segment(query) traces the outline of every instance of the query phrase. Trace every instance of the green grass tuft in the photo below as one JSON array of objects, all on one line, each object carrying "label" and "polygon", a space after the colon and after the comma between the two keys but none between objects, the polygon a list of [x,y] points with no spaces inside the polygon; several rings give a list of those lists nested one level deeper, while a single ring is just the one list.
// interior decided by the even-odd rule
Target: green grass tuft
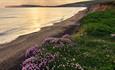
[{"label": "green grass tuft", "polygon": [[115,34],[115,9],[109,9],[109,10],[97,12],[91,13],[86,16],[86,18],[85,16],[81,22],[84,23],[81,26],[81,27],[78,33],[73,35],[72,34],[73,39],[79,44],[75,47],[77,47],[77,53],[80,55],[76,55],[76,59],[78,62],[79,63],[87,70],[114,70],[115,68],[115,38],[113,38],[109,35],[111,34]]},{"label": "green grass tuft", "polygon": [[115,33],[115,10],[111,9],[109,9],[109,10],[97,12],[91,13],[89,14],[85,17],[84,18],[81,22],[83,23],[82,26],[84,28],[87,33],[87,34],[97,36],[107,36],[111,34],[111,33]]}]

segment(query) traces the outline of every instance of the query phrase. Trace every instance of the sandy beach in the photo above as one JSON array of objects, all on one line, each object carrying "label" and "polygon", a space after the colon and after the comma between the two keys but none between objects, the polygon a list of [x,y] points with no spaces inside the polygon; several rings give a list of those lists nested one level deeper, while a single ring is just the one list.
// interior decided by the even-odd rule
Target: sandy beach
[{"label": "sandy beach", "polygon": [[43,40],[48,37],[53,36],[57,36],[57,35],[59,36],[70,32],[67,30],[69,30],[73,29],[72,30],[77,27],[79,27],[80,23],[78,21],[86,15],[87,10],[83,10],[85,11],[81,11],[77,13],[77,14],[72,17],[67,19],[67,20],[62,21],[58,23],[56,23],[52,26],[42,28],[41,31],[33,33],[27,35],[21,36],[15,40],[9,43],[0,45],[0,59],[1,57],[0,62],[0,70],[8,70],[8,69],[13,67],[14,65],[20,63],[17,61],[21,59],[22,56],[23,58],[23,54],[27,48],[28,49],[30,47],[34,46],[36,43],[39,47],[40,46]]},{"label": "sandy beach", "polygon": [[[15,40],[9,43],[0,45],[0,70],[8,70],[13,67],[17,64],[19,64],[22,59],[23,61],[22,56],[23,58],[23,52],[24,54],[25,50],[37,44],[39,46],[40,46],[43,40],[48,37],[53,36],[60,36],[66,34],[70,34],[72,31],[77,30],[78,30],[80,25],[79,20],[83,18],[87,13],[91,11],[92,12],[93,10],[93,12],[97,10],[99,7],[100,6],[96,5],[97,6],[90,9],[86,10],[88,9],[79,12],[73,16],[63,21],[56,23],[52,26],[42,28],[41,31],[29,34],[22,36],[21,36]],[[104,7],[100,8],[102,10],[103,8]]]}]

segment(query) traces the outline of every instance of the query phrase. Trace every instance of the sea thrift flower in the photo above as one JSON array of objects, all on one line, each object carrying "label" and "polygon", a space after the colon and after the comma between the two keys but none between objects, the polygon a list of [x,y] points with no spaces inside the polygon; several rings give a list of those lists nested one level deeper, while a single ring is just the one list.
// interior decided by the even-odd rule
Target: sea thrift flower
[{"label": "sea thrift flower", "polygon": [[73,42],[70,35],[66,34],[67,35],[62,36],[61,41],[66,44],[73,44]]},{"label": "sea thrift flower", "polygon": [[30,48],[26,51],[25,56],[26,57],[28,58],[36,55],[42,51],[40,49],[36,47],[31,47],[33,48]]},{"label": "sea thrift flower", "polygon": [[46,38],[43,42],[43,44],[47,44],[52,43],[50,42],[56,38],[53,37],[50,37]]},{"label": "sea thrift flower", "polygon": [[51,40],[52,45],[53,44],[57,44],[59,42],[59,38],[53,38],[53,40]]},{"label": "sea thrift flower", "polygon": [[22,70],[42,70],[40,69],[39,68],[37,65],[38,64],[31,63],[29,64],[27,64],[24,68],[23,66]]},{"label": "sea thrift flower", "polygon": [[35,57],[31,57],[27,59],[23,62],[22,66],[25,66],[30,63],[36,63],[37,61],[37,59]]},{"label": "sea thrift flower", "polygon": [[73,43],[70,36],[66,34],[67,35],[62,36],[62,38],[57,38],[51,37],[47,38],[43,41],[43,45],[50,45],[50,44],[54,46],[52,47],[61,47],[65,45],[65,44],[72,45]]},{"label": "sea thrift flower", "polygon": [[72,42],[73,41],[67,38],[60,38],[60,41],[65,44],[71,44]]},{"label": "sea thrift flower", "polygon": [[[47,70],[47,67],[49,63],[55,60],[56,57],[57,56],[49,53],[45,53],[47,54],[45,56],[44,54],[39,56],[31,57],[25,60],[22,65],[22,70]],[[38,58],[37,59],[37,57],[38,57]],[[40,58],[39,59],[39,57],[40,57]]]},{"label": "sea thrift flower", "polygon": [[49,61],[47,62],[51,62],[55,60],[56,56],[57,55],[53,55],[49,53],[48,55],[47,53],[46,59]]},{"label": "sea thrift flower", "polygon": [[62,38],[66,38],[70,39],[72,37],[68,34],[66,34],[62,36]]},{"label": "sea thrift flower", "polygon": [[39,55],[37,60],[39,61],[38,62],[38,67],[42,70],[44,69],[47,70],[47,68],[48,64],[55,60],[55,59],[57,55],[56,54],[54,55],[50,53],[46,53],[46,55],[42,55],[42,58],[39,58]]},{"label": "sea thrift flower", "polygon": [[22,66],[22,70],[40,70],[37,64],[37,59],[34,57],[32,57],[27,59],[23,62]]},{"label": "sea thrift flower", "polygon": [[55,60],[55,55],[49,54],[47,54],[46,57],[44,57],[38,65],[38,66],[41,70],[46,69],[47,65],[51,62]]},{"label": "sea thrift flower", "polygon": [[75,64],[75,68],[78,70],[84,70],[79,64]]}]

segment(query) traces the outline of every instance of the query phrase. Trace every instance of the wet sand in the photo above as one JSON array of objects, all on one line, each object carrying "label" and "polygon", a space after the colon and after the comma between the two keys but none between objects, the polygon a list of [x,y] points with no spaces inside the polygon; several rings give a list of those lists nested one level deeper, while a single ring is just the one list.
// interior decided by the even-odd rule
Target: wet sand
[{"label": "wet sand", "polygon": [[13,67],[14,66],[19,63],[20,58],[23,57],[25,50],[29,48],[30,47],[31,47],[36,44],[39,46],[40,46],[43,40],[48,37],[53,36],[60,36],[67,33],[71,32],[71,28],[73,31],[74,27],[75,27],[75,28],[80,26],[80,23],[78,21],[85,16],[87,11],[85,10],[83,11],[81,11],[77,13],[77,14],[72,17],[60,22],[56,23],[52,26],[42,28],[41,31],[29,34],[22,36],[21,36],[15,40],[9,43],[0,45],[0,70],[8,70],[8,69]]},{"label": "wet sand", "polygon": [[[21,36],[15,40],[9,43],[0,45],[0,70],[14,70],[9,68],[11,68],[18,64],[20,64],[18,63],[22,61],[19,61],[24,59],[21,59],[24,55],[25,50],[29,48],[30,47],[31,47],[36,44],[39,46],[40,46],[43,40],[48,37],[53,36],[59,36],[70,33],[75,29],[75,30],[79,30],[80,24],[79,22],[80,20],[81,19],[90,12],[94,12],[98,10],[105,10],[103,9],[108,8],[104,5],[96,4],[98,5],[95,5],[85,10],[79,12],[70,18],[67,19],[63,21],[61,21],[57,23],[56,23],[52,26],[42,28],[41,31],[33,33],[27,35]],[[18,70],[20,69],[15,69]]]}]

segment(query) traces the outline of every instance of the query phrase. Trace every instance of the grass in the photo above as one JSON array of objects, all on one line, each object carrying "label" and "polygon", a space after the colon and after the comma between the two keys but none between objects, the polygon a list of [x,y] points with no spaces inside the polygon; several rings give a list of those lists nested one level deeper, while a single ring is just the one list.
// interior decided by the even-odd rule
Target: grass
[{"label": "grass", "polygon": [[77,52],[80,56],[75,59],[79,62],[77,63],[79,63],[87,70],[114,70],[115,68],[115,38],[110,36],[110,34],[115,33],[115,9],[109,9],[109,10],[97,12],[91,13],[89,14],[85,17],[83,19],[81,22],[82,22],[81,28],[78,33],[73,35],[73,37],[78,43],[78,45],[76,46],[79,51],[80,52]]},{"label": "grass", "polygon": [[115,33],[115,10],[113,9],[109,9],[109,10],[98,12],[91,13],[87,15],[87,16],[83,18],[81,27],[78,33],[73,34],[72,37],[74,40],[75,44],[72,46],[65,45],[64,47],[58,48],[53,48],[50,44],[49,46],[45,46],[43,47],[47,50],[45,51],[51,53],[56,53],[60,56],[55,61],[50,63],[48,66],[49,66],[51,70],[79,70],[81,69],[76,69],[76,64],[80,64],[83,69],[84,67],[84,70],[115,70],[115,38],[111,37],[110,34]]},{"label": "grass", "polygon": [[[114,70],[115,68],[115,43],[109,41],[101,40],[94,39],[90,39],[87,37],[82,37],[82,38],[76,41],[75,45],[70,47],[70,46],[65,45],[64,47],[60,48],[52,48],[52,46],[47,46],[47,52],[54,53],[58,53],[59,57],[60,58],[58,58],[53,62],[49,64],[49,67],[53,69],[51,70],[78,70],[74,67],[76,66],[73,66],[78,63],[86,70]],[[74,65],[72,65],[73,63]]]},{"label": "grass", "polygon": [[79,51],[79,52],[76,53],[80,53],[78,54],[81,56],[77,57],[78,64],[79,63],[87,70],[114,70],[115,66],[115,54],[114,56],[115,52],[115,43],[109,42],[104,40],[98,39],[91,39],[88,37],[81,37],[83,38],[79,39],[78,46],[76,46]]},{"label": "grass", "polygon": [[115,33],[115,21],[114,23],[115,19],[115,10],[113,9],[109,9],[105,11],[96,12],[88,14],[88,16],[84,18],[81,22],[84,24],[82,24],[82,28],[84,28],[87,33],[87,34],[97,36],[107,36],[111,34],[111,33]]}]

